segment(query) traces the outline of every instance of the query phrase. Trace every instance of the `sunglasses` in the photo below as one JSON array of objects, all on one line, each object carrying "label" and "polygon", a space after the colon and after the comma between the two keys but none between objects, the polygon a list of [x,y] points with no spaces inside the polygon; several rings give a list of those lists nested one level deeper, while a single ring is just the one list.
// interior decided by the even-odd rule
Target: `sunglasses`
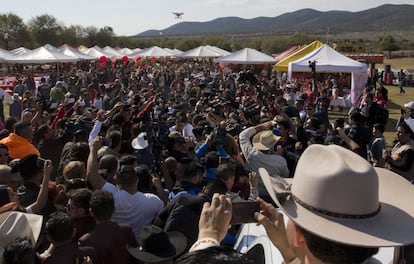
[{"label": "sunglasses", "polygon": [[67,191],[70,190],[75,189],[86,188],[88,187],[88,183],[86,179],[80,178],[73,178],[65,181],[65,184]]}]

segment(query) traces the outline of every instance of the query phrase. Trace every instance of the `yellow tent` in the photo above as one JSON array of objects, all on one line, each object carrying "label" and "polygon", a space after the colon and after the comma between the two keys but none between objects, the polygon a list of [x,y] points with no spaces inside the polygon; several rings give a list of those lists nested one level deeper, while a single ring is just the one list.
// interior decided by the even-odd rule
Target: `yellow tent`
[{"label": "yellow tent", "polygon": [[318,40],[316,40],[311,43],[299,49],[293,53],[286,57],[282,59],[274,65],[273,70],[273,71],[286,72],[288,71],[288,65],[289,63],[297,60],[303,57],[314,50],[322,46],[324,44]]}]

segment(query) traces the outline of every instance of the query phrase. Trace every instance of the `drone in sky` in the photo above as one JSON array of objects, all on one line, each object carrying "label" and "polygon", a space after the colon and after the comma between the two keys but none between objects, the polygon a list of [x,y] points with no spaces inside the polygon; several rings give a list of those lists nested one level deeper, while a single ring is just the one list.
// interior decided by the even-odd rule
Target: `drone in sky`
[{"label": "drone in sky", "polygon": [[172,12],[172,14],[174,14],[176,19],[181,19],[184,14],[183,12]]}]

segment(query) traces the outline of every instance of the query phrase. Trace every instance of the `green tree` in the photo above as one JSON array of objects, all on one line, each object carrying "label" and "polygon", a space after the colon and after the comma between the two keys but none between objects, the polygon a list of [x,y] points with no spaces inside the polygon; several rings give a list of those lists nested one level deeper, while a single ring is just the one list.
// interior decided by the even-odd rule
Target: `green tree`
[{"label": "green tree", "polygon": [[22,19],[18,16],[9,12],[8,14],[0,14],[0,39],[1,39],[5,49],[14,48],[18,46],[28,46],[31,42],[31,37],[29,32],[27,28]]},{"label": "green tree", "polygon": [[64,27],[62,23],[59,23],[55,17],[47,14],[43,14],[31,19],[28,23],[29,30],[32,32],[34,38],[38,45],[43,45],[48,43],[57,46],[62,44],[60,38]]},{"label": "green tree", "polygon": [[290,45],[300,45],[307,44],[313,40],[314,40],[313,38],[309,36],[305,33],[300,32],[296,32],[291,36],[289,38]]},{"label": "green tree", "polygon": [[98,32],[98,28],[93,26],[89,26],[85,28],[85,41],[84,45],[88,46],[88,47],[92,46],[97,45],[97,41],[98,37],[97,38]]},{"label": "green tree", "polygon": [[61,37],[62,44],[69,44],[74,47],[79,46],[77,45],[82,44],[81,38],[78,37],[78,32],[79,26],[69,26],[71,27],[64,28],[62,32]]},{"label": "green tree", "polygon": [[175,47],[178,49],[185,51],[195,48],[203,44],[199,38],[189,37],[187,38],[183,38],[177,41]]},{"label": "green tree", "polygon": [[100,47],[108,46],[112,46],[113,39],[114,35],[113,28],[108,26],[106,26],[104,27],[99,29],[96,36],[97,38],[97,45],[102,46]]},{"label": "green tree", "polygon": [[384,51],[388,51],[389,58],[391,59],[392,57],[392,51],[396,51],[399,50],[399,47],[395,40],[393,36],[389,35],[383,37],[380,43],[381,49]]},{"label": "green tree", "polygon": [[90,46],[99,45],[97,46],[103,47],[109,45],[107,46],[112,46],[113,43],[114,33],[112,28],[107,26],[99,29],[93,26],[88,26],[90,27],[85,28],[85,45]]}]

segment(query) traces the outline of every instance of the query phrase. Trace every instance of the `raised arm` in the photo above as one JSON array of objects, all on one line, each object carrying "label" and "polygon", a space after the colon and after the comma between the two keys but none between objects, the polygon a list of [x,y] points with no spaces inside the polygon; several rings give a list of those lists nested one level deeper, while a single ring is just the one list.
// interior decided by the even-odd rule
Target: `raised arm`
[{"label": "raised arm", "polygon": [[261,211],[256,213],[255,216],[258,223],[263,225],[265,229],[268,236],[274,245],[280,252],[284,260],[283,264],[284,263],[300,263],[300,261],[296,258],[296,254],[289,244],[286,232],[286,229],[284,221],[283,214],[277,211],[270,203],[266,203],[263,199],[257,198],[257,202],[259,202]]},{"label": "raised arm", "polygon": [[101,141],[102,141],[101,137],[97,137],[90,146],[90,151],[87,162],[87,179],[89,183],[90,183],[94,190],[101,190],[105,183],[105,181],[102,177],[98,172],[99,169],[98,162],[97,154],[98,150],[101,146]]},{"label": "raised arm", "polygon": [[342,128],[339,127],[335,129],[337,130],[339,136],[342,140],[344,142],[348,145],[350,149],[354,151],[355,150],[361,147],[353,140],[347,136]]},{"label": "raised arm", "polygon": [[103,123],[105,120],[105,112],[102,110],[100,110],[97,115],[97,117],[93,127],[89,135],[88,142],[89,145],[91,146],[96,138],[99,134]]},{"label": "raised arm", "polygon": [[191,251],[199,250],[207,248],[211,246],[219,246],[221,240],[223,240],[228,231],[230,225],[230,221],[232,217],[232,205],[230,199],[223,195],[216,193],[213,196],[211,203],[208,202],[204,203],[199,222],[199,232],[198,239],[193,245],[190,250]]},{"label": "raised arm", "polygon": [[42,123],[43,107],[41,103],[36,103],[35,106],[36,112],[30,123],[33,127],[38,127],[43,124]]},{"label": "raised arm", "polygon": [[46,160],[44,164],[44,175],[42,181],[41,186],[36,202],[35,202],[27,207],[26,210],[35,214],[41,214],[42,209],[45,207],[48,199],[48,185],[50,178],[50,176],[53,170],[53,166],[51,161],[50,160]]}]

